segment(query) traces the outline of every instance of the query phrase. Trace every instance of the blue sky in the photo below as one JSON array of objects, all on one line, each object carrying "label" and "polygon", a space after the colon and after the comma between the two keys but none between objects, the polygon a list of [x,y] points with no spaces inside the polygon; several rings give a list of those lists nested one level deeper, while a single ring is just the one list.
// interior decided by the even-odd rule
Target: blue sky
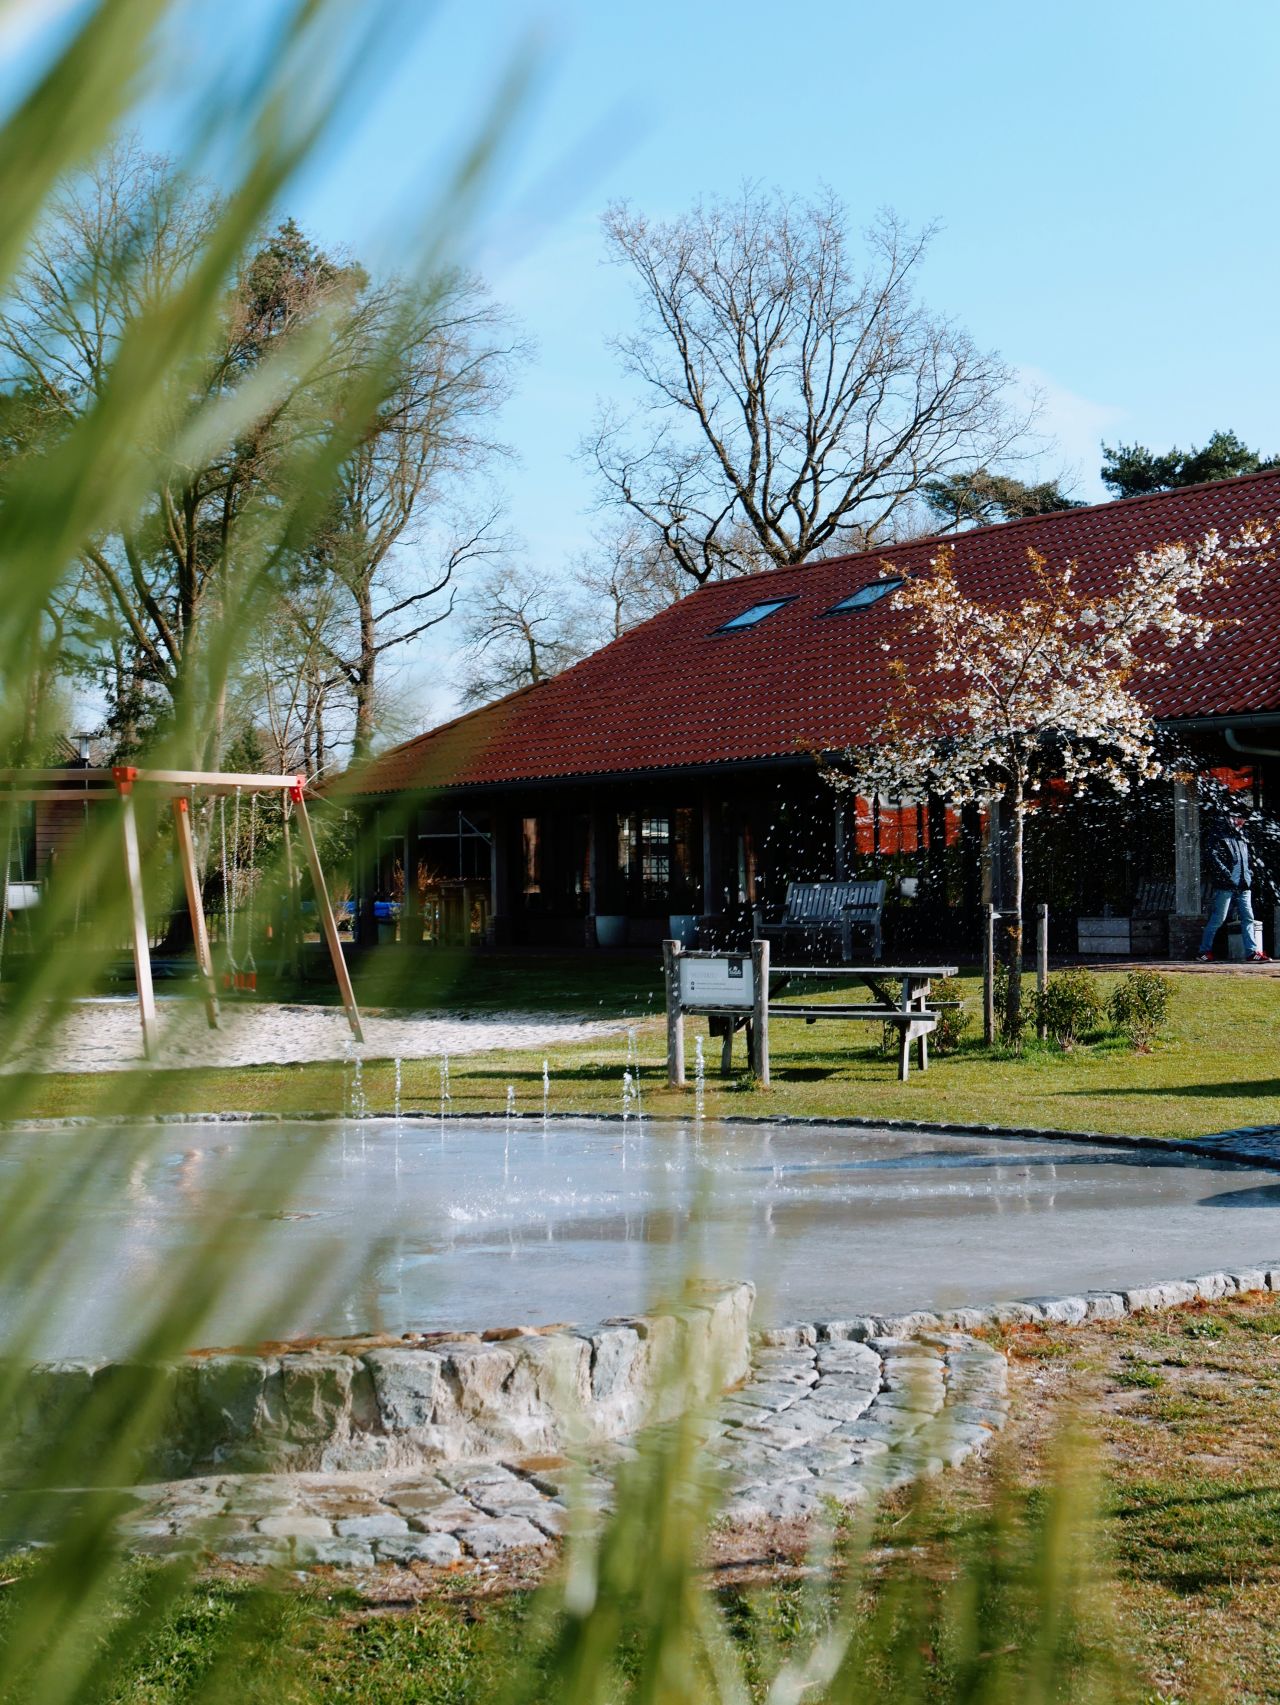
[{"label": "blue sky", "polygon": [[[766,4],[759,0],[654,0],[626,7],[607,0],[446,0],[437,8],[406,0],[341,134],[297,187],[292,210],[318,237],[385,265],[394,264],[404,213],[428,206],[447,167],[488,109],[505,67],[531,49],[537,74],[466,250],[538,347],[502,425],[517,458],[503,476],[514,526],[534,560],[555,568],[585,544],[591,527],[591,478],[572,456],[599,398],[622,394],[606,336],[628,326],[633,311],[624,277],[600,264],[599,211],[617,196],[660,218],[749,178],[803,195],[825,181],[844,200],[855,228],[887,203],[910,222],[942,225],[921,278],[922,294],[1044,390],[1051,465],[1074,471],[1078,495],[1100,499],[1098,439],[1186,444],[1228,426],[1265,451],[1279,450],[1280,333],[1273,304],[1280,260],[1275,183],[1280,7],[1267,0],[1212,7],[1186,0],[878,4]],[[271,0],[186,0],[179,56],[206,67],[261,25]],[[164,105],[147,112],[145,128],[164,141]]]},{"label": "blue sky", "polygon": [[1216,9],[1186,0],[947,5],[695,3],[516,5],[445,6],[404,59],[341,166],[307,188],[300,211],[325,237],[372,245],[388,206],[413,193],[422,162],[475,122],[502,56],[539,29],[541,71],[506,170],[477,230],[477,262],[536,339],[539,353],[505,422],[521,461],[508,477],[515,521],[536,557],[553,561],[586,535],[592,485],[571,454],[598,398],[619,391],[606,337],[632,316],[625,279],[600,263],[599,210],[621,196],[656,216],[676,214],[696,195],[732,191],[745,176],[803,195],[825,180],[842,197],[856,226],[887,203],[911,222],[942,224],[921,281],[925,297],[1043,387],[1058,460],[1077,471],[1080,495],[1100,498],[1098,439],[1187,444],[1227,425],[1268,451],[1279,447],[1280,331],[1273,305],[1280,260],[1275,181],[1280,6],[1246,3]]}]

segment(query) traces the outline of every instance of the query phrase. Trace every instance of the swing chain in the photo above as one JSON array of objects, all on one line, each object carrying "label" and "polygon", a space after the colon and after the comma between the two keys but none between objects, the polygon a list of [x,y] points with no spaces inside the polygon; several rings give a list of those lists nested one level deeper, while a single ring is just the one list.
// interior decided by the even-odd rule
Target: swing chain
[{"label": "swing chain", "polygon": [[235,815],[233,821],[231,859],[228,855],[225,795],[220,797],[221,866],[225,941],[225,954],[230,975],[233,981],[238,968],[234,952],[235,903],[238,881],[239,789],[237,790]]},{"label": "swing chain", "polygon": [[255,901],[257,878],[255,849],[258,807],[258,795],[254,792],[251,796],[249,826],[247,919],[247,947],[243,965],[250,978],[249,987],[256,986],[256,962],[253,949],[255,922]]}]

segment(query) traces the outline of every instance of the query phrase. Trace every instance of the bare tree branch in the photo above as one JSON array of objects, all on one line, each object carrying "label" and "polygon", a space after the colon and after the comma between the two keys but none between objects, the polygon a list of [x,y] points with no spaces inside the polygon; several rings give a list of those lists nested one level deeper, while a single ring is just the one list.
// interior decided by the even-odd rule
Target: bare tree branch
[{"label": "bare tree branch", "polygon": [[914,297],[914,278],[934,231],[909,232],[887,211],[866,234],[861,270],[854,269],[842,206],[830,193],[805,203],[746,187],[735,201],[700,204],[670,223],[651,223],[624,203],[610,207],[603,222],[611,260],[632,270],[640,306],[640,329],[614,342],[624,370],[645,396],[631,418],[604,411],[585,449],[600,474],[605,497],[641,519],[684,573],[699,582],[765,567],[794,565],[827,548],[861,548],[891,535],[898,512],[926,482],[1007,455],[1031,423],[1008,406],[1011,372],[949,321],[930,314]]}]

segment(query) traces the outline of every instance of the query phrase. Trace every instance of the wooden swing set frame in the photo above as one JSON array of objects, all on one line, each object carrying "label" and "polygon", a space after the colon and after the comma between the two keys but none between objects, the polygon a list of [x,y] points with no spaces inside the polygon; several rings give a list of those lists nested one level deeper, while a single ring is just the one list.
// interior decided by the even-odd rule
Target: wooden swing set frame
[{"label": "wooden swing set frame", "polygon": [[[270,774],[152,769],[122,765],[109,768],[68,768],[0,770],[0,800],[31,802],[77,802],[94,799],[116,799],[119,803],[125,873],[130,901],[130,932],[145,1055],[152,1060],[158,1052],[158,1029],[142,878],[142,868],[134,795],[135,786],[144,786],[169,796],[207,1018],[211,1029],[219,1026],[219,1002],[202,900],[190,815],[190,795],[197,791],[213,795],[275,791],[293,801],[321,924],[351,1032],[357,1043],[365,1039],[305,800],[305,777],[297,774]],[[293,869],[288,814],[284,815],[285,859]]]}]

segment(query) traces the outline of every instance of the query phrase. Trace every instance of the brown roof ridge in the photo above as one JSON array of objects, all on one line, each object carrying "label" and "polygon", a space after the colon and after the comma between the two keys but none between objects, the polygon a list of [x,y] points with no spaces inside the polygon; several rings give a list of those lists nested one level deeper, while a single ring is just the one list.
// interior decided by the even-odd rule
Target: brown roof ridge
[{"label": "brown roof ridge", "polygon": [[1254,482],[1280,482],[1280,467],[1272,467],[1227,479],[1217,479],[1124,498],[1105,499],[1095,503],[959,530],[926,534],[828,557],[812,557],[796,564],[778,565],[721,581],[701,583],[697,590],[726,586],[742,586],[776,577],[870,559],[891,558],[896,552],[917,551],[923,546],[952,544],[997,532],[1004,533],[1021,528],[1036,528],[1073,518],[1079,519],[1105,511],[1127,510],[1183,498],[1213,489],[1236,488]]}]

